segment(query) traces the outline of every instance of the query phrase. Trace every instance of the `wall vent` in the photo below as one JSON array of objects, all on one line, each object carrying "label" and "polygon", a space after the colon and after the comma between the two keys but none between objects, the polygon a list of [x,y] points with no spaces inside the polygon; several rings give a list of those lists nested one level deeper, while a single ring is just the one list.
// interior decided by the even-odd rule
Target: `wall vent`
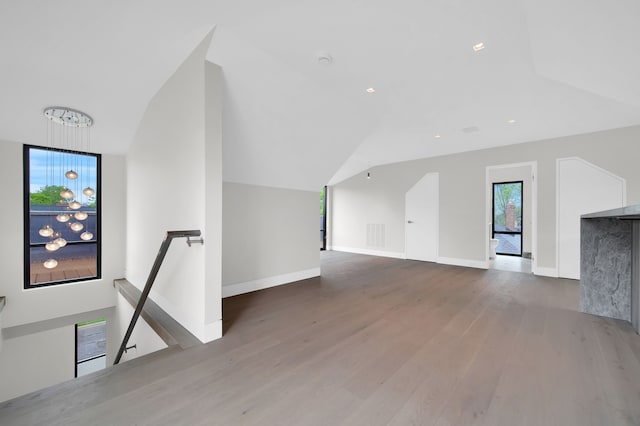
[{"label": "wall vent", "polygon": [[370,247],[381,248],[385,248],[385,224],[366,224],[366,246]]}]

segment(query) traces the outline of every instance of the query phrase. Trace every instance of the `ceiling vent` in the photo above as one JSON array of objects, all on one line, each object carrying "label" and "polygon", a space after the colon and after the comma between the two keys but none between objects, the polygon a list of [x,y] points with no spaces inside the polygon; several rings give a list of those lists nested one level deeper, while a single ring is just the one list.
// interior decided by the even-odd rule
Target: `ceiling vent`
[{"label": "ceiling vent", "polygon": [[317,60],[320,65],[322,65],[326,66],[331,64],[333,60],[332,56],[328,53],[319,53],[317,56]]}]

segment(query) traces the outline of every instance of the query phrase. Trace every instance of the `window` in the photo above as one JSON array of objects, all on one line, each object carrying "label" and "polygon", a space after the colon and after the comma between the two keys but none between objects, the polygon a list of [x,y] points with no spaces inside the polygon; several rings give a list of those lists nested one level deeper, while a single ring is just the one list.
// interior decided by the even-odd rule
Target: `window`
[{"label": "window", "polygon": [[75,377],[80,377],[102,369],[106,368],[106,318],[101,318],[95,320],[79,323],[75,326],[76,346]]},{"label": "window", "polygon": [[100,278],[100,168],[101,158],[99,154],[94,154],[24,145],[24,194],[25,288],[31,288]]},{"label": "window", "polygon": [[522,222],[523,181],[509,182],[493,183],[493,238],[500,241],[496,249],[497,254],[517,256],[522,256]]},{"label": "window", "polygon": [[327,236],[326,234],[327,230],[327,213],[326,209],[327,205],[326,201],[327,195],[327,186],[324,186],[320,193],[320,250],[326,250]]}]

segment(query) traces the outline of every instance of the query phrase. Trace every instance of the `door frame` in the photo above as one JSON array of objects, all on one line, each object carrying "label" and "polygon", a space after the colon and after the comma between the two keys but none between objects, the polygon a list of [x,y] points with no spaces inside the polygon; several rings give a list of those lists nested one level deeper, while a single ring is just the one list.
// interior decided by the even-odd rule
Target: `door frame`
[{"label": "door frame", "polygon": [[434,236],[435,252],[435,256],[433,260],[425,260],[436,263],[439,263],[440,259],[439,255],[440,231],[440,172],[428,172],[412,185],[405,193],[405,204],[404,233],[405,242],[404,247],[404,259],[410,259],[408,255],[408,234],[410,230],[408,223],[410,219],[407,214],[407,206],[406,197],[408,192],[415,188],[417,184],[421,182],[428,176],[435,176],[437,185],[436,188],[436,196],[437,202],[435,212],[436,227],[437,231]]},{"label": "door frame", "polygon": [[531,236],[532,273],[537,275],[538,269],[538,214],[537,210],[538,200],[538,191],[537,187],[538,175],[538,161],[525,162],[502,164],[486,166],[485,177],[485,265],[488,270],[490,263],[489,259],[490,253],[489,243],[492,236],[492,225],[488,225],[492,222],[492,198],[493,186],[490,180],[490,171],[496,169],[514,168],[527,166],[530,167],[531,185],[530,204],[531,202],[531,224],[530,228]]},{"label": "door frame", "polygon": [[525,217],[524,212],[525,198],[524,185],[524,181],[520,180],[516,181],[494,182],[491,183],[492,189],[492,201],[491,203],[492,213],[491,217],[492,221],[491,237],[494,238],[496,233],[495,226],[495,186],[505,184],[520,184],[521,208],[521,231],[517,232],[513,231],[509,232],[499,231],[498,234],[511,234],[513,235],[520,234],[520,254],[500,253],[496,253],[498,254],[518,257],[522,257],[523,253],[524,240],[523,235],[525,226],[524,221]]},{"label": "door frame", "polygon": [[322,190],[324,194],[323,206],[322,225],[322,229],[319,231],[323,232],[322,245],[320,249],[322,251],[327,251],[327,220],[328,208],[327,210],[328,202],[328,187],[329,186],[325,185]]}]

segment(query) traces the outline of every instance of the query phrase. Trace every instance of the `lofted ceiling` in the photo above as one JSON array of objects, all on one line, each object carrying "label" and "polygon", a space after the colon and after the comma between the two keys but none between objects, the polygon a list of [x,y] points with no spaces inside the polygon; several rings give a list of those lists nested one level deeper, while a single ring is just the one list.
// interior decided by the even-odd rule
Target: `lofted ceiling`
[{"label": "lofted ceiling", "polygon": [[[637,1],[519,0],[463,1],[450,0],[348,1],[326,0],[222,1],[200,0],[86,2],[74,0],[53,3],[31,0],[0,3],[0,139],[42,145],[45,132],[43,108],[58,104],[86,111],[96,119],[91,140],[96,151],[125,154],[150,99],[210,30],[216,28],[207,59],[222,66],[224,77],[223,137],[224,143],[224,179],[229,181],[314,190],[329,182],[335,183],[374,165],[640,124],[640,60],[635,44],[640,38],[640,5]],[[471,47],[481,41],[486,48],[476,52]],[[330,63],[320,63],[320,56],[331,57]],[[375,94],[364,91],[373,86]]]}]

